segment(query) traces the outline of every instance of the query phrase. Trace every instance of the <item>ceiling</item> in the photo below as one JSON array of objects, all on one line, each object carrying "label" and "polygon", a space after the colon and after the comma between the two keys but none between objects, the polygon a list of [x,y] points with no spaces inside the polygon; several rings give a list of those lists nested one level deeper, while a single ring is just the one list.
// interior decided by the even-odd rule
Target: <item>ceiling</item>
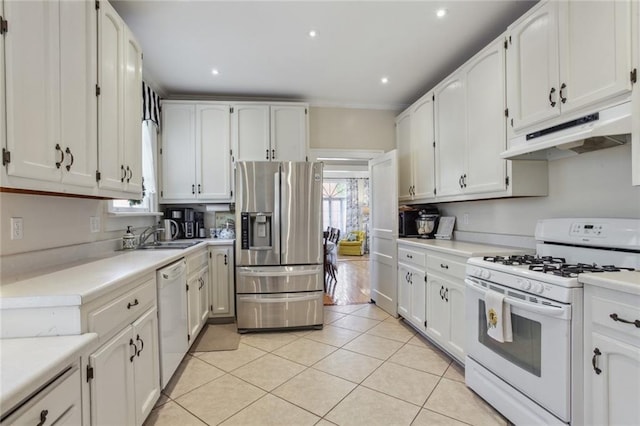
[{"label": "ceiling", "polygon": [[[505,30],[507,26],[535,3],[530,1],[450,1],[282,1],[112,0],[111,2],[141,43],[144,54],[144,78],[165,97],[196,96],[213,96],[303,100],[313,105],[392,109],[399,110],[410,104]],[[435,16],[438,8],[445,8],[448,12],[442,19]],[[315,38],[310,37],[309,30],[318,31]],[[381,83],[382,77],[388,77],[388,84]],[[218,75],[211,74],[214,68],[220,71]]]}]

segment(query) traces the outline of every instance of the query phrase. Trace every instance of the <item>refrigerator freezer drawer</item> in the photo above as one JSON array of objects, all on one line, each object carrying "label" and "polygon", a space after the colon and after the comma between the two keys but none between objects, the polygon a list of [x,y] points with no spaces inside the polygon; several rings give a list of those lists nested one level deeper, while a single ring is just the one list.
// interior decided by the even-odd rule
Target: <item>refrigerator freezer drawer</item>
[{"label": "refrigerator freezer drawer", "polygon": [[306,266],[277,266],[271,267],[267,266],[257,267],[240,267],[236,268],[236,292],[239,294],[254,293],[278,293],[287,292],[320,291],[324,289],[323,270],[323,265],[310,265]]},{"label": "refrigerator freezer drawer", "polygon": [[241,295],[237,295],[237,325],[239,330],[313,326],[323,326],[323,292],[318,290],[313,292]]}]

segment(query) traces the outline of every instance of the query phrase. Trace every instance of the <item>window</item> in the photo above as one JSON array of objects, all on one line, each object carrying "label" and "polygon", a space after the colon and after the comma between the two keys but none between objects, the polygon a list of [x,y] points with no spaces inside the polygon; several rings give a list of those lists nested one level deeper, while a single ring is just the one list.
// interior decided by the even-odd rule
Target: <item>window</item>
[{"label": "window", "polygon": [[344,231],[346,227],[346,186],[344,180],[325,179],[323,183],[323,229],[330,227],[338,228]]},{"label": "window", "polygon": [[157,125],[148,119],[142,122],[142,163],[143,185],[143,200],[114,200],[109,203],[109,211],[116,213],[128,212],[135,213],[140,213],[157,211],[156,191],[155,180],[155,166],[156,162],[154,153],[157,145]]}]

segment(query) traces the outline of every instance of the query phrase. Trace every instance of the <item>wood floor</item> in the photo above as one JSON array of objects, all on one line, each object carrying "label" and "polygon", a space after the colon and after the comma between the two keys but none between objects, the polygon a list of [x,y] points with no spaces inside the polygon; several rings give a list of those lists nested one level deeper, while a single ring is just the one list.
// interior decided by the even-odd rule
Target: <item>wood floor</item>
[{"label": "wood floor", "polygon": [[367,254],[364,256],[338,256],[337,283],[330,282],[327,291],[328,295],[332,300],[334,305],[342,305],[366,303],[370,302],[369,258]]}]

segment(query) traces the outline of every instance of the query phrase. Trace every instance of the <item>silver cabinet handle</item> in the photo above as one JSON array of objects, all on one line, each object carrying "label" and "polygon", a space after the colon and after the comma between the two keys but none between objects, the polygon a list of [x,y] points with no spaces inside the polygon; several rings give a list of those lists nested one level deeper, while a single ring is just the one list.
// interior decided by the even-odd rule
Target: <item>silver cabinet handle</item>
[{"label": "silver cabinet handle", "polygon": [[54,164],[57,166],[55,167],[59,169],[61,165],[64,161],[64,153],[61,148],[59,144],[56,144],[55,146],[55,150],[59,152],[61,156],[60,161],[58,161]]},{"label": "silver cabinet handle", "polygon": [[70,162],[66,166],[67,171],[70,171],[71,167],[74,163],[74,157],[69,147],[67,147],[65,151],[70,157]]},{"label": "silver cabinet handle", "polygon": [[124,165],[121,165],[121,182],[124,182],[124,180],[126,177],[127,173],[125,169]]}]

